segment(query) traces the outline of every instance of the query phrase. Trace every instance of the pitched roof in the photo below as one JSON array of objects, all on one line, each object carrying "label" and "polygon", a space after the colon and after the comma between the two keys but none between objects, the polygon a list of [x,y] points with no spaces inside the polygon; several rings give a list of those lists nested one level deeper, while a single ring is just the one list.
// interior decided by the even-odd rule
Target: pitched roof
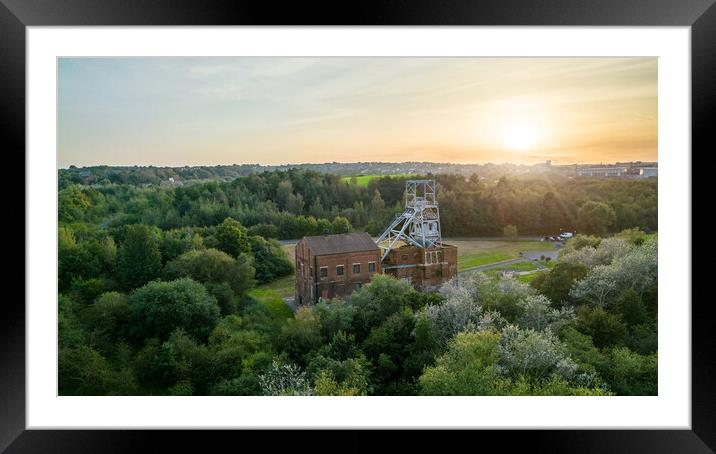
[{"label": "pitched roof", "polygon": [[353,233],[330,235],[303,237],[311,251],[312,255],[326,255],[340,253],[362,251],[369,251],[380,250],[368,233],[363,232],[361,233]]}]

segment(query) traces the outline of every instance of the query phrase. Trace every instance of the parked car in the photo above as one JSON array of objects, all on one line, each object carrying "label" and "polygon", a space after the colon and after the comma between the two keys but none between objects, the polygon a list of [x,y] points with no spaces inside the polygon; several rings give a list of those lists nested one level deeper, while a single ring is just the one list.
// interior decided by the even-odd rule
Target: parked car
[{"label": "parked car", "polygon": [[564,232],[559,235],[559,236],[561,239],[566,240],[571,238],[574,236],[572,232]]}]

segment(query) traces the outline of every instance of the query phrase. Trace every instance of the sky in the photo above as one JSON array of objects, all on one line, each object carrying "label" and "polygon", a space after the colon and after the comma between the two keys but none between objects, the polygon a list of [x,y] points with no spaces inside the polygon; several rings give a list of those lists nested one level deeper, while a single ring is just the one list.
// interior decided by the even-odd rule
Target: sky
[{"label": "sky", "polygon": [[268,164],[381,161],[386,162],[419,161],[466,163],[502,163],[531,164],[551,160],[555,164],[657,161],[657,58],[380,58],[200,57],[186,58],[164,57],[158,58],[60,58],[58,64],[58,166],[123,165],[184,166],[251,163]]}]

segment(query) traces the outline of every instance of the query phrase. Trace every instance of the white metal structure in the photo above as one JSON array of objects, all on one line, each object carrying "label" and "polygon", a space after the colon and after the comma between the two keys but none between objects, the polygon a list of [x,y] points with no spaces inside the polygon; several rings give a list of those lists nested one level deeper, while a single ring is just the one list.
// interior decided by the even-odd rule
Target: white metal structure
[{"label": "white metal structure", "polygon": [[390,225],[376,241],[382,251],[381,262],[396,245],[400,241],[422,248],[436,247],[442,245],[440,226],[439,211],[436,195],[437,190],[435,180],[407,180],[405,188],[405,211],[396,217]]}]

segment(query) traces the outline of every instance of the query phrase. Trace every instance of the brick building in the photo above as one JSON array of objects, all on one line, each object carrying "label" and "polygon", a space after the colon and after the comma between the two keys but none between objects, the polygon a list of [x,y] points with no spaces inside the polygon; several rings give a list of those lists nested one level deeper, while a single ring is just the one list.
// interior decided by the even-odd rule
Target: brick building
[{"label": "brick building", "polygon": [[439,247],[423,248],[404,244],[389,251],[383,262],[383,272],[396,278],[406,280],[415,287],[424,291],[435,291],[441,284],[450,280],[457,275],[457,246],[443,244]]},{"label": "brick building", "polygon": [[369,281],[373,274],[382,272],[381,263],[381,251],[368,233],[349,233],[345,234],[304,237],[298,242],[295,249],[296,271],[296,303],[300,305],[317,303],[320,298],[327,299],[347,295]]}]

